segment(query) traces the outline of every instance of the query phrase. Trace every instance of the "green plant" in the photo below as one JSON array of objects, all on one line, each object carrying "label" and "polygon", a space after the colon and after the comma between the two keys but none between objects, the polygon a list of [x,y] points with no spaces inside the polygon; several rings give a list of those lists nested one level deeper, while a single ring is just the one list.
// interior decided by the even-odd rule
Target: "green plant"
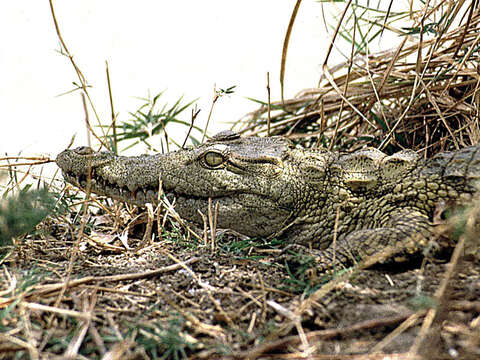
[{"label": "green plant", "polygon": [[[187,103],[182,103],[183,97],[180,97],[171,107],[166,103],[159,106],[159,100],[164,93],[164,90],[151,98],[139,98],[146,102],[141,105],[139,109],[130,114],[133,118],[116,125],[116,141],[119,142],[129,140],[134,140],[134,142],[126,147],[127,149],[139,143],[145,144],[150,149],[154,148],[148,141],[152,136],[160,134],[166,134],[165,130],[168,124],[173,123],[183,125],[187,127],[191,127],[201,132],[201,129],[188,122],[179,119],[178,116],[195,103],[197,99],[191,101]],[[190,134],[189,137],[194,144],[198,144],[198,140]],[[114,135],[110,135],[108,139],[112,140]],[[113,140],[111,142],[113,148]],[[117,149],[112,149],[116,152]]]},{"label": "green plant", "polygon": [[265,257],[265,255],[249,255],[250,248],[261,249],[277,249],[285,246],[284,241],[279,240],[275,239],[269,240],[261,238],[248,238],[246,239],[237,239],[234,241],[218,241],[218,245],[221,251],[234,255],[240,259],[244,259],[257,260],[261,259]]},{"label": "green plant", "polygon": [[185,319],[179,315],[175,315],[165,323],[160,321],[158,322],[146,324],[134,324],[131,329],[131,333],[133,330],[138,331],[138,333],[134,340],[146,351],[150,358],[163,360],[170,359],[178,360],[187,358],[186,350],[193,349],[197,346],[188,340],[181,332],[185,322]]},{"label": "green plant", "polygon": [[290,256],[286,262],[285,260],[285,267],[288,277],[284,279],[285,287],[286,290],[294,293],[301,293],[308,296],[320,288],[325,283],[331,280],[332,277],[339,276],[344,273],[348,269],[342,269],[332,274],[327,273],[319,274],[315,272],[316,261],[315,260],[315,256],[310,256],[305,254],[289,251]]},{"label": "green plant", "polygon": [[53,209],[55,205],[55,200],[52,194],[50,194],[46,188],[31,190],[29,184],[16,194],[2,200],[0,204],[0,246],[10,245],[13,238],[32,231],[38,223],[44,219]]}]

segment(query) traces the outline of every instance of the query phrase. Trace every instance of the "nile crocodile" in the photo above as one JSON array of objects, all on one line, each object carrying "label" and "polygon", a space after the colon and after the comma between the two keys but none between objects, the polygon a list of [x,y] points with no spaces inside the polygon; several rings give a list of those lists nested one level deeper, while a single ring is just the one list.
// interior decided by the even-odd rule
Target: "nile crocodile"
[{"label": "nile crocodile", "polygon": [[202,220],[198,210],[204,214],[208,213],[209,197],[218,208],[217,227],[231,229],[251,237],[275,237],[319,251],[321,263],[347,264],[359,258],[374,254],[387,246],[395,248],[400,243],[409,245],[396,253],[405,255],[420,250],[432,235],[434,213],[439,203],[449,204],[470,199],[480,177],[480,147],[474,146],[457,151],[440,153],[429,159],[424,159],[411,150],[405,150],[389,156],[378,150],[370,148],[351,153],[336,153],[318,149],[302,149],[294,147],[285,137],[241,137],[232,131],[223,131],[201,145],[164,154],[144,155],[131,157],[117,156],[110,152],[95,152],[88,147],[66,150],[57,156],[56,161],[67,181],[82,188],[86,187],[87,177],[91,177],[91,192],[141,206],[148,202],[157,203],[159,183],[167,197],[175,197],[175,209],[183,218],[201,224]]}]

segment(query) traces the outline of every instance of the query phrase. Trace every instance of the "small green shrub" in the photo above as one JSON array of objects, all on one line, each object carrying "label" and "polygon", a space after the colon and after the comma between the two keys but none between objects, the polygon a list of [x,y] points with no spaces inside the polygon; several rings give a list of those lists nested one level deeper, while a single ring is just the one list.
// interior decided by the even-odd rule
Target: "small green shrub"
[{"label": "small green shrub", "polygon": [[26,186],[18,193],[5,199],[0,202],[0,246],[4,246],[11,245],[12,238],[32,231],[38,223],[44,219],[53,209],[55,204],[55,198],[50,194],[46,188],[30,190],[30,186]]}]

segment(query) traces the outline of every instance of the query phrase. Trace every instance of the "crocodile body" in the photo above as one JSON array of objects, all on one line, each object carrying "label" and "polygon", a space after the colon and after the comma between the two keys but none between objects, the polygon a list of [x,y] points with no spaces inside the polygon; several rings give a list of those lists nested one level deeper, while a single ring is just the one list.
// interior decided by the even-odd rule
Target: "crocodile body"
[{"label": "crocodile body", "polygon": [[422,249],[432,234],[434,213],[439,205],[468,201],[476,190],[480,177],[480,147],[474,146],[457,151],[440,153],[429,159],[423,159],[412,151],[404,151],[388,156],[378,150],[370,148],[348,154],[330,152],[318,149],[297,149],[284,137],[241,137],[229,130],[218,134],[202,145],[164,154],[129,157],[117,156],[109,152],[96,153],[86,147],[63,151],[56,161],[67,181],[82,188],[86,187],[87,177],[91,177],[91,192],[138,205],[158,201],[159,180],[167,197],[175,197],[175,209],[184,218],[200,224],[203,222],[199,211],[207,215],[209,198],[218,206],[217,227],[232,229],[247,236],[276,237],[320,251],[320,262],[344,264],[375,253],[388,246],[409,244],[400,251],[410,253]]}]

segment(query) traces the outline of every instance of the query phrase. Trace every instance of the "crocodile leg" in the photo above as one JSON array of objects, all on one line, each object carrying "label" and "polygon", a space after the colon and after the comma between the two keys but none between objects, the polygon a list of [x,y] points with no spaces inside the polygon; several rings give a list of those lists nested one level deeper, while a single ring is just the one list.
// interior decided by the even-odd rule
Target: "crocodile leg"
[{"label": "crocodile leg", "polygon": [[433,228],[427,216],[416,210],[402,209],[391,216],[387,224],[380,227],[358,230],[350,233],[332,244],[326,249],[317,253],[318,269],[322,271],[337,267],[343,268],[357,263],[361,261],[365,261],[364,266],[368,267],[380,263],[402,262],[411,257],[412,254],[421,252],[427,245],[429,240],[433,235]]}]

